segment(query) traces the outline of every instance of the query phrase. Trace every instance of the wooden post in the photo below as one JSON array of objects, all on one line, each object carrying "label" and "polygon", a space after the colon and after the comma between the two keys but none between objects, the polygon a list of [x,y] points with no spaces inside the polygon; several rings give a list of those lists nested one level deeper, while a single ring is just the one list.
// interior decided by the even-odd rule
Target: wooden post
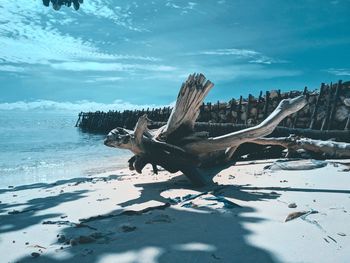
[{"label": "wooden post", "polygon": [[249,123],[248,122],[248,120],[250,116],[251,100],[252,95],[250,93],[248,96],[248,100],[246,108],[246,117],[245,124]]},{"label": "wooden post", "polygon": [[309,128],[312,129],[314,129],[315,126],[317,121],[317,113],[320,102],[320,99],[324,93],[325,87],[325,83],[322,83],[320,89],[320,91],[317,97],[314,110],[313,111]]},{"label": "wooden post", "polygon": [[262,93],[264,92],[260,91],[259,97],[257,102],[256,109],[257,109],[256,114],[256,121],[258,124],[259,120],[260,104],[262,100]]},{"label": "wooden post", "polygon": [[[296,128],[296,126],[298,119],[299,115],[299,111],[295,113],[295,117],[293,121],[293,128]],[[305,87],[303,93],[303,95],[306,95],[307,93],[307,87]]]},{"label": "wooden post", "polygon": [[331,129],[332,123],[334,118],[336,106],[337,106],[337,101],[339,96],[339,92],[341,88],[342,84],[342,82],[343,81],[339,80],[336,87],[335,93],[333,99],[333,104],[331,110],[328,124],[327,128],[328,130]]},{"label": "wooden post", "polygon": [[242,100],[243,99],[241,94],[240,98],[237,112],[237,116],[236,123],[239,123],[241,119],[241,114]]},{"label": "wooden post", "polygon": [[268,108],[270,99],[269,95],[270,97],[270,95],[269,91],[266,91],[265,101],[264,110],[264,118],[265,120],[268,114]]},{"label": "wooden post", "polygon": [[349,113],[347,120],[344,130],[350,130],[350,115]]},{"label": "wooden post", "polygon": [[322,123],[321,130],[325,130],[327,126],[329,118],[330,110],[331,106],[331,102],[332,88],[333,84],[331,83],[329,88],[326,90],[328,91],[327,94],[327,100],[326,115]]},{"label": "wooden post", "polygon": [[234,108],[235,104],[234,106],[235,102],[235,101],[233,98],[228,102],[229,108],[229,113],[230,113],[229,115],[228,122],[233,123],[235,121],[233,116],[232,113],[235,107]]},{"label": "wooden post", "polygon": [[[281,95],[281,90],[279,89],[277,93],[277,99],[278,103],[282,100]],[[285,126],[283,124],[284,120],[282,120],[282,122],[277,126]]]},{"label": "wooden post", "polygon": [[75,127],[78,127],[79,123],[80,125],[80,120],[83,113],[81,111],[78,116],[78,119],[75,125]]}]

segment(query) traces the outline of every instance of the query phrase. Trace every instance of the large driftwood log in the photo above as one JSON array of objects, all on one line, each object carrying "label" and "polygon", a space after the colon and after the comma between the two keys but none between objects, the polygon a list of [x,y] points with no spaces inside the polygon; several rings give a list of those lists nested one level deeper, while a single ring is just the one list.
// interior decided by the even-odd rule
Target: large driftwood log
[{"label": "large driftwood log", "polygon": [[299,150],[303,150],[312,153],[316,154],[321,155],[326,158],[350,158],[350,144],[342,142],[326,141],[315,140],[307,138],[300,138],[292,135],[288,137],[272,138],[259,138],[253,141],[253,143],[264,145],[276,145],[281,146],[287,149],[289,153],[293,154]]},{"label": "large driftwood log", "polygon": [[[294,128],[279,126],[277,126],[274,130],[268,137],[287,137],[291,134],[301,137],[311,138],[317,140],[334,140],[342,142],[346,142],[350,143],[350,130],[318,130],[312,129]],[[196,132],[208,132],[210,135],[210,137],[215,137],[219,136],[236,131],[248,128],[253,127],[253,125],[240,124],[230,123],[216,123],[200,122],[196,122],[194,128]],[[156,129],[166,124],[163,122],[153,122],[149,127]]]},{"label": "large driftwood log", "polygon": [[274,111],[263,122],[256,126],[215,137],[209,137],[208,132],[195,132],[194,125],[205,97],[214,85],[201,74],[192,74],[181,87],[175,106],[166,125],[154,130],[148,130],[150,122],[146,115],[140,117],[133,131],[121,128],[114,129],[106,136],[105,145],[118,148],[127,149],[133,152],[135,156],[129,160],[129,167],[140,173],[146,164],[159,165],[171,172],[181,171],[194,183],[198,185],[204,185],[206,180],[197,169],[210,164],[216,164],[223,161],[230,161],[236,150],[243,143],[249,142],[270,145],[279,145],[294,150],[299,147],[316,151],[316,148],[330,154],[332,147],[339,147],[337,151],[331,153],[337,156],[347,156],[350,146],[332,146],[329,142],[327,148],[323,144],[300,140],[287,143],[286,139],[282,140],[277,138],[269,140],[261,138],[270,134],[285,117],[298,111],[306,105],[307,101],[304,96],[282,100]]}]

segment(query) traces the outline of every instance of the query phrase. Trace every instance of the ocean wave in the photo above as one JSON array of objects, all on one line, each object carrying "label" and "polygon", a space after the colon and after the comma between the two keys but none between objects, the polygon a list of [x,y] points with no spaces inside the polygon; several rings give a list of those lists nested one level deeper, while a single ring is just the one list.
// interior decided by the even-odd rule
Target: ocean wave
[{"label": "ocean wave", "polygon": [[151,108],[166,107],[171,105],[139,104],[141,105],[135,104],[121,100],[116,100],[111,103],[102,103],[84,100],[73,102],[61,102],[49,100],[38,100],[34,101],[24,101],[10,102],[0,103],[0,110],[22,110],[26,111],[33,110],[45,110],[78,112],[83,111],[87,112],[90,111],[98,111],[121,110],[127,110],[144,109]]},{"label": "ocean wave", "polygon": [[14,166],[10,166],[0,165],[0,172],[20,172],[20,171],[24,172],[28,172],[40,169],[51,169],[64,166],[64,163],[62,162],[53,163],[49,163],[45,161],[34,161],[33,163],[29,164],[19,164]]}]

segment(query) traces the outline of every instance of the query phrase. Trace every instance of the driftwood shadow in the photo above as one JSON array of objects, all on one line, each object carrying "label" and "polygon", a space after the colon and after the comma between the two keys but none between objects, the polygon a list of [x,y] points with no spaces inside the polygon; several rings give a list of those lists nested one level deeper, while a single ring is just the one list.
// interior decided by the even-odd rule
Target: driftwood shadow
[{"label": "driftwood shadow", "polygon": [[[78,235],[87,235],[97,231],[106,237],[102,242],[98,242],[71,247],[67,246],[62,250],[70,256],[58,258],[46,253],[37,258],[25,257],[17,262],[85,262],[98,263],[103,257],[114,256],[112,262],[235,262],[278,262],[277,258],[269,252],[250,243],[247,238],[251,234],[250,230],[244,227],[245,222],[259,224],[263,219],[252,215],[256,210],[248,206],[236,207],[219,212],[209,206],[196,209],[180,209],[171,205],[162,209],[157,209],[141,214],[131,215],[126,214],[117,216],[123,210],[117,209],[109,214],[104,215],[99,219],[90,221],[86,224],[98,230],[92,230],[87,228],[79,229],[69,226],[62,229],[62,234],[69,238]],[[118,204],[127,210],[129,206],[143,204],[150,201],[169,202],[169,199],[162,196],[163,191],[182,190],[195,190],[199,192],[211,191],[216,187],[216,195],[226,198],[232,197],[244,201],[260,201],[276,198],[280,195],[273,194],[244,191],[238,186],[208,186],[204,188],[193,188],[189,182],[181,175],[168,181],[134,185],[141,189],[140,197]],[[135,231],[121,232],[118,227],[122,224],[128,224],[136,227]]]}]

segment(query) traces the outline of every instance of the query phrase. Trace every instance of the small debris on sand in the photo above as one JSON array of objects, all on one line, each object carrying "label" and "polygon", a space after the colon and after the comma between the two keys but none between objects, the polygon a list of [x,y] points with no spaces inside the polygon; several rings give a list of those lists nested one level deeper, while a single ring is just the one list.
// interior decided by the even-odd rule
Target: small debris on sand
[{"label": "small debris on sand", "polygon": [[63,235],[59,235],[58,240],[59,243],[64,243],[66,241],[66,237]]},{"label": "small debris on sand", "polygon": [[34,211],[37,209],[27,209],[29,210],[23,210],[21,211],[17,210],[9,211],[8,213],[9,215],[13,215],[23,213]]},{"label": "small debris on sand", "polygon": [[290,208],[296,208],[297,207],[296,203],[291,203],[287,206]]},{"label": "small debris on sand", "polygon": [[145,224],[161,223],[171,223],[172,221],[171,219],[168,215],[164,214],[160,214],[155,216],[150,220],[144,223],[147,223]]},{"label": "small debris on sand", "polygon": [[337,241],[335,239],[328,235],[327,237],[333,241],[333,242],[337,243]]},{"label": "small debris on sand", "polygon": [[57,226],[65,225],[74,227],[81,228],[85,227],[94,230],[96,230],[96,228],[92,227],[82,223],[77,223],[71,222],[67,220],[68,221],[59,220],[61,221],[52,221],[48,220],[50,221],[43,221],[42,224],[47,225],[59,225]]},{"label": "small debris on sand", "polygon": [[339,236],[344,236],[342,237],[346,236],[346,234],[341,232],[337,233]]},{"label": "small debris on sand", "polygon": [[89,235],[89,236],[95,239],[99,239],[104,237],[107,235],[100,232],[95,232]]},{"label": "small debris on sand", "polygon": [[71,239],[69,242],[70,245],[72,246],[76,246],[78,243],[76,239]]},{"label": "small debris on sand", "polygon": [[84,251],[82,253],[83,256],[87,256],[88,255],[93,254],[94,251],[91,249],[84,249]]},{"label": "small debris on sand", "polygon": [[40,249],[38,250],[45,249],[47,248],[39,245],[34,245],[31,247],[38,248]]},{"label": "small debris on sand", "polygon": [[264,169],[268,169],[273,171],[284,170],[309,170],[321,168],[327,166],[328,162],[319,160],[314,160],[310,159],[312,160],[278,160],[276,161],[272,164],[265,167]]},{"label": "small debris on sand", "polygon": [[224,208],[230,209],[235,208],[241,208],[241,206],[231,201],[230,201],[223,196],[221,196],[217,195],[219,196],[207,197],[203,199],[207,200],[220,202],[224,204]]},{"label": "small debris on sand", "polygon": [[83,236],[79,236],[78,241],[80,244],[85,244],[92,243],[96,241],[93,237],[89,236],[87,236],[81,235]]},{"label": "small debris on sand", "polygon": [[31,255],[33,258],[36,258],[40,256],[40,253],[36,252],[32,252]]},{"label": "small debris on sand", "polygon": [[131,232],[136,230],[136,226],[133,226],[129,224],[123,224],[119,227],[122,232]]},{"label": "small debris on sand", "polygon": [[293,212],[288,215],[285,220],[285,222],[287,222],[295,219],[305,215],[306,216],[311,214],[315,214],[319,212],[318,211],[312,210],[311,211],[307,211]]},{"label": "small debris on sand", "polygon": [[289,181],[286,180],[280,180],[281,183],[285,183]]},{"label": "small debris on sand", "polygon": [[13,214],[11,215],[18,214],[21,212],[17,210],[12,210],[14,211],[9,211],[8,214],[10,215]]},{"label": "small debris on sand", "polygon": [[101,202],[102,201],[109,200],[111,198],[102,198],[95,200]]}]

